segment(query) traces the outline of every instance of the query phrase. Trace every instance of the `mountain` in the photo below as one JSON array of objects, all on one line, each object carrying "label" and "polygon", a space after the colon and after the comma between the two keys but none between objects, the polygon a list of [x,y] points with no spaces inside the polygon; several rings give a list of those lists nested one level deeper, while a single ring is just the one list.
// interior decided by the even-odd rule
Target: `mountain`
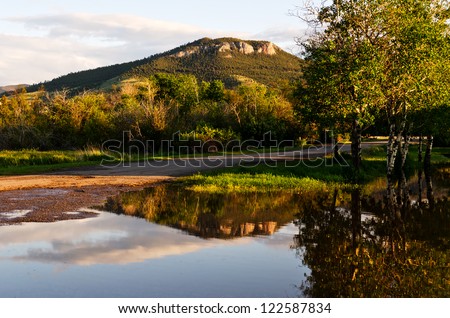
[{"label": "mountain", "polygon": [[298,77],[301,69],[302,60],[295,56],[284,51],[272,43],[265,41],[244,41],[239,39],[229,38],[212,39],[205,38],[175,49],[133,69],[129,74],[147,76],[157,72],[182,73],[192,74],[201,80],[209,81],[219,79],[229,86],[237,84],[241,78],[248,78],[267,85],[273,85],[282,80],[290,80]]},{"label": "mountain", "polygon": [[129,77],[148,76],[157,73],[176,73],[193,74],[200,80],[210,81],[217,79],[221,80],[229,87],[237,85],[241,80],[253,80],[271,86],[283,80],[290,80],[298,78],[302,64],[301,59],[284,51],[269,41],[250,41],[231,38],[222,38],[216,39],[204,38],[163,53],[154,55],[140,60],[68,74],[44,83],[33,85],[29,90],[37,90],[42,84],[48,92],[65,88],[75,90],[92,89],[109,86]]},{"label": "mountain", "polygon": [[0,86],[0,95],[4,93],[8,93],[13,92],[17,90],[26,87],[30,86],[26,84],[19,84],[17,85],[12,85],[4,86]]}]

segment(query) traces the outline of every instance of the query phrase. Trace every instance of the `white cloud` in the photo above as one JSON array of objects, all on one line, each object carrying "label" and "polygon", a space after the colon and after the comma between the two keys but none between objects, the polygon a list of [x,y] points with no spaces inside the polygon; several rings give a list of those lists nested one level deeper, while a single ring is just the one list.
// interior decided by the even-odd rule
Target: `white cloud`
[{"label": "white cloud", "polygon": [[197,36],[206,32],[205,30],[194,26],[172,22],[156,20],[130,15],[113,14],[105,15],[84,14],[74,13],[75,14],[57,15],[49,15],[29,17],[14,18],[10,18],[9,21],[21,23],[31,29],[48,30],[49,37],[77,37],[80,39],[96,38],[115,42],[116,41],[123,43],[139,43],[143,42],[148,43],[166,44],[173,39],[181,39],[187,36]]},{"label": "white cloud", "polygon": [[8,35],[0,34],[0,49],[2,53],[2,71],[0,74],[0,84],[32,83],[52,78],[65,72],[73,71],[75,69],[91,68],[97,65],[100,61],[93,56],[86,55],[85,52],[90,50],[90,47],[69,41],[46,38]]},{"label": "white cloud", "polygon": [[270,40],[282,47],[288,49],[295,44],[293,40],[296,34],[296,30],[290,29],[270,29],[253,36],[244,33],[210,30],[188,24],[144,18],[139,16],[119,14],[100,14],[72,13],[8,18],[3,20],[16,25],[25,27],[28,35],[6,33],[0,33],[0,48],[2,55],[0,62],[2,71],[0,75],[0,85],[23,83],[35,83],[51,79],[71,72],[140,59],[156,53],[160,53],[186,43],[204,37],[211,37],[230,36]]},{"label": "white cloud", "polygon": [[33,34],[40,33],[40,35],[27,36],[10,34],[0,34],[0,48],[2,55],[0,62],[2,69],[0,76],[0,85],[20,83],[34,83],[50,79],[70,72],[138,59],[167,50],[184,43],[206,36],[216,36],[218,32],[212,32],[193,26],[126,15],[66,14],[68,15],[48,15],[42,16],[9,18],[8,21],[22,24]]}]

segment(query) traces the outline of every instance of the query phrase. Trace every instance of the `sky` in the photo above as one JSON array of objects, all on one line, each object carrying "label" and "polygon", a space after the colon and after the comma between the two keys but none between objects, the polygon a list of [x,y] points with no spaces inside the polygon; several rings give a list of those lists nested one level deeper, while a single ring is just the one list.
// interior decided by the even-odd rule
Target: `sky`
[{"label": "sky", "polygon": [[164,0],[160,1],[144,0],[85,0],[71,1],[49,0],[9,0],[0,13],[0,86],[15,84],[31,84],[49,80],[71,72],[140,59],[154,54],[163,52],[204,37],[215,38],[229,36],[251,40],[267,40],[294,54],[299,51],[294,39],[304,34],[305,28],[300,19],[292,16],[289,12],[296,9],[305,0],[228,0],[224,1],[198,0]]}]

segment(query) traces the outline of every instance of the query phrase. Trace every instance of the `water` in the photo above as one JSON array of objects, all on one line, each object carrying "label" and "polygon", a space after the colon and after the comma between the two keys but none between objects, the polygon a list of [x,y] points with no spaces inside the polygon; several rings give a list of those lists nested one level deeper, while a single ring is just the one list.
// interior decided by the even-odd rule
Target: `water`
[{"label": "water", "polygon": [[[54,223],[30,223],[17,226],[1,226],[0,259],[0,296],[5,297],[296,297],[302,295],[298,287],[309,270],[303,266],[292,246],[295,234],[298,230],[291,220],[282,225],[272,219],[272,227],[263,222],[244,226],[248,230],[253,227],[252,233],[240,232],[227,238],[203,238],[175,228],[148,222],[144,219],[99,211],[98,217],[80,220],[63,221]],[[259,213],[271,214],[270,210]],[[228,218],[228,225],[234,222]],[[232,233],[224,228],[225,233]],[[253,215],[251,221],[256,221]]]},{"label": "water", "polygon": [[270,235],[276,233],[281,226],[291,223],[299,212],[299,208],[306,198],[301,193],[283,192],[255,193],[201,193],[185,190],[182,186],[170,185],[164,185],[137,192],[130,192],[109,199],[103,208],[106,211],[142,218],[151,222],[179,229],[186,233],[206,239],[210,238],[231,239],[247,236]]},{"label": "water", "polygon": [[[109,199],[94,218],[46,223],[30,223],[0,227],[0,297],[450,297],[450,218],[448,170],[442,170],[435,183],[437,200],[431,209],[429,204],[409,206],[406,210],[400,209],[401,219],[392,220],[378,194],[368,197],[360,192],[329,191],[312,193],[283,192],[240,194],[204,194],[188,191],[178,186],[165,185],[136,192],[125,193]],[[354,214],[356,201],[361,214]],[[378,190],[370,187],[373,194]]]}]

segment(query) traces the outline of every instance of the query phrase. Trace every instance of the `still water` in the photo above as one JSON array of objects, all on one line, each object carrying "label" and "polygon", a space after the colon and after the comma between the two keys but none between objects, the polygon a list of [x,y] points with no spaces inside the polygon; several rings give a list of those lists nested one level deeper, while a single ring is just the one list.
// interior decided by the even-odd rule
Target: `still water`
[{"label": "still water", "polygon": [[[280,213],[281,219],[273,218],[277,211],[264,204],[256,207],[249,201],[252,208],[245,217],[241,216],[239,220],[233,219],[231,214],[223,213],[217,218],[200,213],[196,216],[183,205],[179,220],[172,215],[168,218],[178,227],[157,224],[141,218],[102,212],[95,218],[47,223],[33,223],[0,227],[1,238],[0,247],[0,296],[5,297],[297,297],[303,295],[298,287],[309,271],[302,263],[293,247],[293,238],[299,229],[293,224],[295,201],[291,195],[273,206],[278,209],[291,208]],[[130,197],[147,198],[147,201],[134,203],[151,209],[151,197],[160,199],[159,203],[176,198],[170,191],[163,187],[129,194],[126,200],[131,201]],[[195,223],[204,225],[198,227],[189,225],[185,219],[197,217],[201,214],[205,220]],[[168,222],[167,211],[158,210],[154,215],[160,215],[161,223]],[[218,198],[203,203],[205,207],[218,207],[219,202]],[[182,200],[195,200],[198,213],[200,198],[190,195]],[[226,198],[222,197],[222,204],[234,204]],[[169,196],[160,197],[163,191]],[[111,208],[112,200],[105,208]],[[257,202],[262,198],[254,197]]]},{"label": "still water", "polygon": [[435,184],[436,202],[413,203],[416,198],[411,194],[412,201],[392,216],[382,199],[382,188],[377,196],[376,184],[370,190],[370,197],[361,190],[348,192],[338,188],[320,192],[295,192],[204,194],[186,190],[176,185],[164,185],[136,192],[125,193],[109,199],[103,207],[97,207],[98,217],[50,223],[27,223],[11,226],[0,226],[0,297],[450,297],[450,232],[449,169],[441,169]]}]

